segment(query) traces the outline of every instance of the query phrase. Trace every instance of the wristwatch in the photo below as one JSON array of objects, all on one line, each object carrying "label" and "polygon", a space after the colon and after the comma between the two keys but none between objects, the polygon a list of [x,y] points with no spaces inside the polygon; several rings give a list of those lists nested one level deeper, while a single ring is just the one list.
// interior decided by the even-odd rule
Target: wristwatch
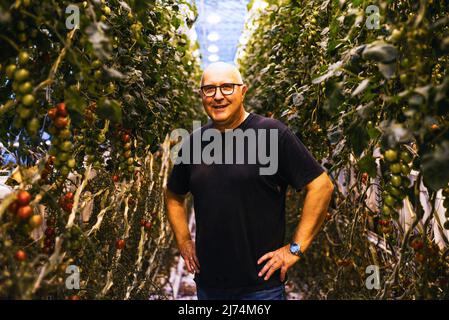
[{"label": "wristwatch", "polygon": [[302,251],[301,252],[301,248],[300,244],[293,242],[290,245],[290,252],[294,255],[298,256],[303,259],[305,258],[305,257]]}]

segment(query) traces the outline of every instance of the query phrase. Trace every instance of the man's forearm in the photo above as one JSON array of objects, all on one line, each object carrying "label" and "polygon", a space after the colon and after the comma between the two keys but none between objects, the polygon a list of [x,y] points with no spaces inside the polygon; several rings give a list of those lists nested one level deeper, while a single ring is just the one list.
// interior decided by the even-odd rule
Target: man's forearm
[{"label": "man's forearm", "polygon": [[186,241],[191,240],[191,237],[188,225],[187,211],[186,210],[183,198],[175,195],[168,190],[167,189],[166,194],[167,213],[168,219],[175,236],[178,246]]},{"label": "man's forearm", "polygon": [[332,195],[333,185],[326,185],[321,188],[313,188],[307,192],[302,211],[301,218],[293,238],[293,241],[301,245],[301,251],[304,252],[308,249],[314,238],[320,229],[326,216],[329,203]]}]

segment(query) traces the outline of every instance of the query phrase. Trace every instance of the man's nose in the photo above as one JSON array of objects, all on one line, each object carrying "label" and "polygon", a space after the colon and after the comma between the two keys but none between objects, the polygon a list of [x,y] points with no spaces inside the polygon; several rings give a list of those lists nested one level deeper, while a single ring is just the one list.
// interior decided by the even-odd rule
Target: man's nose
[{"label": "man's nose", "polygon": [[220,100],[224,99],[224,97],[219,87],[218,89],[217,87],[216,92],[216,93],[214,97],[214,100]]}]

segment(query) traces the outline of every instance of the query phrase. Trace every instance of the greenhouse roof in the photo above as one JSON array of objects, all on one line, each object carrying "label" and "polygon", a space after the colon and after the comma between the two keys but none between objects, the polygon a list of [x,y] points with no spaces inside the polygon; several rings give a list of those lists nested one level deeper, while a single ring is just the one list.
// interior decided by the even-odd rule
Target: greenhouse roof
[{"label": "greenhouse roof", "polygon": [[202,57],[202,68],[215,61],[221,61],[230,63],[234,63],[235,56],[244,25],[247,9],[248,0],[197,0],[196,3],[198,10],[198,19],[195,25],[195,29],[200,46],[200,50]]}]

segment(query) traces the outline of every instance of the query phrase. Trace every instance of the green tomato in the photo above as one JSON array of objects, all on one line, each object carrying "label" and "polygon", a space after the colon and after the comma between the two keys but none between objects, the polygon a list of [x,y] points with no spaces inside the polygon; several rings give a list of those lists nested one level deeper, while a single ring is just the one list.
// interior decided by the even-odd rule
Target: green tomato
[{"label": "green tomato", "polygon": [[35,100],[35,99],[34,95],[30,94],[26,94],[22,99],[22,103],[26,106],[32,106],[34,104]]},{"label": "green tomato", "polygon": [[398,156],[397,151],[393,150],[394,149],[390,149],[386,151],[384,155],[386,160],[390,162],[395,162],[397,160]]},{"label": "green tomato", "polygon": [[71,137],[71,133],[69,129],[63,129],[63,130],[59,132],[59,137],[62,139],[69,139]]},{"label": "green tomato", "polygon": [[13,64],[9,65],[8,65],[5,70],[7,76],[9,80],[13,79],[15,72],[17,68],[17,66]]},{"label": "green tomato", "polygon": [[394,207],[395,203],[396,203],[396,199],[392,196],[391,195],[387,196],[384,200],[385,204],[386,204],[390,207]]},{"label": "green tomato", "polygon": [[103,11],[105,15],[109,15],[111,14],[111,10],[108,6],[104,5],[102,8]]},{"label": "green tomato", "polygon": [[405,195],[400,189],[395,187],[392,185],[388,185],[387,189],[389,193],[390,194],[395,197],[399,199],[403,199],[405,196]]},{"label": "green tomato", "polygon": [[27,63],[28,62],[30,58],[29,54],[25,51],[21,51],[20,53],[19,51],[18,60],[19,64],[23,65]]},{"label": "green tomato", "polygon": [[402,182],[401,176],[397,175],[392,175],[391,177],[391,181],[392,185],[396,187],[400,187],[401,186],[401,182]]},{"label": "green tomato", "polygon": [[59,146],[59,147],[62,151],[67,152],[71,150],[73,146],[73,144],[69,141],[66,141],[62,142]]},{"label": "green tomato", "polygon": [[20,106],[18,109],[19,115],[21,118],[25,120],[30,118],[33,114],[33,110],[25,107],[24,106]]},{"label": "green tomato", "polygon": [[97,80],[101,79],[102,75],[102,71],[100,70],[96,70],[94,74],[94,78]]},{"label": "green tomato", "polygon": [[19,86],[18,91],[22,94],[26,94],[31,92],[33,88],[32,83],[28,81]]},{"label": "green tomato", "polygon": [[408,163],[412,161],[412,157],[410,153],[406,151],[402,151],[400,155],[400,157],[404,162]]},{"label": "green tomato", "polygon": [[28,79],[30,75],[29,71],[26,69],[22,69],[24,68],[17,70],[14,74],[14,79],[19,82],[22,82]]},{"label": "green tomato", "polygon": [[402,164],[401,166],[401,170],[402,174],[407,175],[409,175],[411,170],[411,168],[406,164]]},{"label": "green tomato", "polygon": [[57,157],[62,162],[66,162],[70,157],[69,153],[65,152],[60,153]]},{"label": "green tomato", "polygon": [[70,174],[70,169],[66,166],[62,166],[60,169],[60,174],[64,177],[68,176],[69,172]]},{"label": "green tomato", "polygon": [[391,164],[389,168],[390,168],[391,173],[396,174],[401,173],[401,164],[399,163],[394,163],[392,164]]},{"label": "green tomato", "polygon": [[92,67],[93,69],[97,69],[101,67],[102,66],[102,62],[99,60],[94,60],[92,63]]},{"label": "green tomato", "polygon": [[72,169],[76,166],[76,160],[72,158],[67,161],[67,166]]},{"label": "green tomato", "polygon": [[115,84],[112,82],[110,82],[107,87],[106,92],[107,90],[107,93],[111,94],[115,92],[116,88]]},{"label": "green tomato", "polygon": [[386,216],[390,216],[393,211],[392,209],[385,204],[382,207],[382,215]]},{"label": "green tomato", "polygon": [[31,135],[35,135],[38,131],[40,127],[40,122],[38,118],[34,118],[30,120],[27,125],[27,130]]}]

